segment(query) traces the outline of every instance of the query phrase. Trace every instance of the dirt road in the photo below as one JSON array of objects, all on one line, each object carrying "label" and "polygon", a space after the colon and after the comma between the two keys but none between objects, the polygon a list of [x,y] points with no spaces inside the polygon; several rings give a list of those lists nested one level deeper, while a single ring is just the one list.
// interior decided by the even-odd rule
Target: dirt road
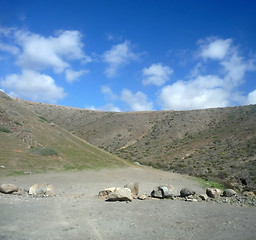
[{"label": "dirt road", "polygon": [[28,188],[35,183],[49,183],[54,185],[57,196],[48,198],[33,198],[20,196],[0,195],[0,239],[112,239],[199,239],[255,239],[256,225],[256,208],[248,207],[238,207],[227,204],[216,204],[204,202],[189,202],[174,200],[158,200],[150,199],[142,201],[136,200],[129,203],[121,202],[106,202],[96,196],[101,189],[114,186],[123,186],[130,182],[139,182],[140,192],[149,194],[153,188],[161,184],[172,184],[177,192],[184,187],[190,187],[198,193],[206,192],[199,184],[188,177],[144,167],[131,167],[125,168],[82,171],[76,172],[59,172],[12,177],[0,179],[0,183],[13,183],[23,188]]}]

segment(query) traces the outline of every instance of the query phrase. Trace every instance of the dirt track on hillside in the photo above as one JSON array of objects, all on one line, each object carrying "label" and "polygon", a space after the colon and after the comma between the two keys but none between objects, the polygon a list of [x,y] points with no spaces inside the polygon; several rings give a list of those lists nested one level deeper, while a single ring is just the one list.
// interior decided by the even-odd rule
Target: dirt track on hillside
[{"label": "dirt track on hillside", "polygon": [[99,191],[112,186],[123,186],[130,182],[139,182],[139,192],[149,194],[153,188],[161,184],[172,184],[177,192],[184,187],[192,188],[198,193],[204,193],[204,189],[199,184],[188,177],[161,171],[146,167],[130,167],[126,168],[95,170],[72,172],[63,172],[27,175],[0,179],[0,183],[13,183],[22,188],[27,188],[36,183],[49,183],[54,185],[57,196],[46,198],[33,198],[24,196],[0,195],[0,239],[112,239],[203,239],[255,239],[256,225],[256,208],[232,206],[228,204],[216,204],[204,202],[188,202],[176,200],[159,200],[149,199],[144,201],[136,200],[129,203],[121,202],[107,202],[97,197]]}]

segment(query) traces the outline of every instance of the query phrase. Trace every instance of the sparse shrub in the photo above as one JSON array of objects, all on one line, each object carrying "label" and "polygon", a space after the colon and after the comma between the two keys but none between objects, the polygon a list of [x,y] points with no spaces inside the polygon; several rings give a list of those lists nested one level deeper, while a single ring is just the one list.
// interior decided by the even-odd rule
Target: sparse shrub
[{"label": "sparse shrub", "polygon": [[41,116],[38,116],[40,120],[40,121],[45,122],[46,122],[50,123],[51,122],[47,119]]},{"label": "sparse shrub", "polygon": [[33,154],[41,156],[58,156],[58,152],[56,150],[49,148],[32,148],[30,152]]},{"label": "sparse shrub", "polygon": [[0,126],[0,132],[11,133],[11,130],[3,126]]},{"label": "sparse shrub", "polygon": [[14,121],[15,124],[19,126],[23,126],[22,125],[20,122],[16,121]]}]

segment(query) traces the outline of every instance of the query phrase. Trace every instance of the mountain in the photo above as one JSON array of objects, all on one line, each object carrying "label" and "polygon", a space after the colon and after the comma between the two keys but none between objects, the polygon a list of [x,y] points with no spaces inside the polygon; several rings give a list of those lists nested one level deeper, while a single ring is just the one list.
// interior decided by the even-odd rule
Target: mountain
[{"label": "mountain", "polygon": [[241,190],[256,190],[256,105],[186,111],[164,111],[142,112],[126,112],[120,113],[93,111],[68,107],[38,103],[17,99],[18,102],[38,115],[43,117],[67,130],[67,131],[104,150],[123,158],[162,169],[196,176],[220,182],[227,187],[234,187]]},{"label": "mountain", "polygon": [[53,170],[78,169],[90,168],[111,167],[123,166],[127,164],[125,161],[98,148],[93,146],[85,141],[70,133],[61,127],[49,121],[40,114],[36,114],[14,99],[0,91],[0,163],[1,167],[0,172],[0,176],[4,176],[10,174],[22,174],[25,172],[39,172]]}]

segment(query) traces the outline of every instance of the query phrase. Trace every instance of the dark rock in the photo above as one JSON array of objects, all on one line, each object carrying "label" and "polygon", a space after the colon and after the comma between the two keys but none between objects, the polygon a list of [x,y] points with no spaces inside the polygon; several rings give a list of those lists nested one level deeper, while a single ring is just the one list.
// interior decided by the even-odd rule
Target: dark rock
[{"label": "dark rock", "polygon": [[224,189],[223,196],[228,197],[230,197],[236,195],[236,192],[232,189],[226,189],[225,191]]},{"label": "dark rock", "polygon": [[163,194],[161,190],[162,189],[157,188],[155,189],[151,192],[151,197],[158,198],[163,198]]},{"label": "dark rock", "polygon": [[195,194],[195,191],[192,190],[188,188],[183,188],[182,190],[181,188],[180,195],[181,197],[185,197],[190,196]]},{"label": "dark rock", "polygon": [[240,178],[240,180],[242,184],[243,185],[247,185],[248,184],[246,179],[244,178]]},{"label": "dark rock", "polygon": [[170,198],[174,199],[174,194],[171,192],[172,186],[168,187],[169,186],[159,186],[151,192],[151,197],[158,198]]}]

